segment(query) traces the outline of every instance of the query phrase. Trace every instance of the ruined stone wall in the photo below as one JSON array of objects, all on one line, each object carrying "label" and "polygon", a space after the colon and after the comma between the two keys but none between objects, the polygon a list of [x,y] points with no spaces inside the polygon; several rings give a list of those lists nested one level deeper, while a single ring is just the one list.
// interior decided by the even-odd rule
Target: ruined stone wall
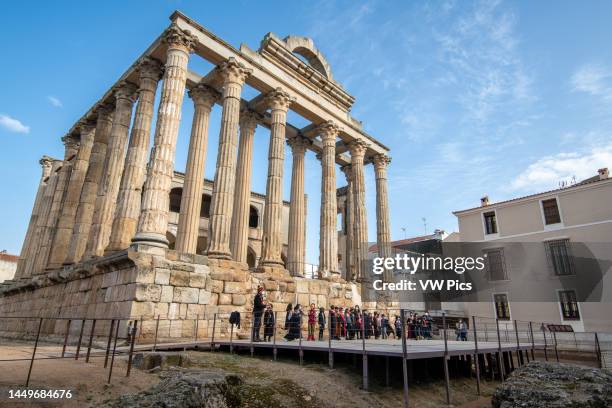
[{"label": "ruined stone wall", "polygon": [[[182,254],[169,250],[162,255],[131,250],[95,259],[41,275],[30,281],[21,281],[0,288],[0,316],[18,316],[79,319],[128,318],[142,320],[142,337],[153,336],[156,328],[156,318],[160,315],[161,323],[158,327],[158,338],[194,337],[196,323],[200,339],[211,335],[214,315],[218,315],[219,323],[216,331],[217,335],[227,334],[227,324],[220,324],[234,310],[242,313],[242,333],[248,332],[253,297],[259,284],[265,288],[267,301],[273,304],[274,310],[283,313],[288,303],[301,303],[306,309],[310,303],[326,308],[330,305],[346,306],[360,303],[358,286],[340,281],[315,280],[291,277],[285,270],[265,269],[261,272],[250,271],[245,263],[209,259],[205,256]],[[0,319],[0,335],[18,337],[23,333],[35,331],[36,320]],[[43,324],[42,334],[60,336],[65,333],[66,321],[49,321]],[[107,335],[110,322],[99,321],[94,332],[101,336]],[[70,332],[77,333],[80,329],[80,322],[73,322]],[[125,321],[119,333],[124,336]]]}]

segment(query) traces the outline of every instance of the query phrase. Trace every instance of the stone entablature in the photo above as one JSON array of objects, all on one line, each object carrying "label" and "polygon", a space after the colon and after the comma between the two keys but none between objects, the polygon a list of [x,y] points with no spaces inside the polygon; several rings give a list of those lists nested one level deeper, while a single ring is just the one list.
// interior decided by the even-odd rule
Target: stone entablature
[{"label": "stone entablature", "polygon": [[[330,67],[315,47],[311,39],[291,36],[281,40],[272,33],[268,33],[262,41],[258,53],[272,61],[283,69],[287,69],[295,71],[302,80],[306,84],[314,90],[324,90],[321,94],[341,108],[348,112],[355,100],[355,98],[349,94],[338,84],[332,80]],[[306,64],[292,53],[297,52],[307,58],[310,57],[313,62]]]}]

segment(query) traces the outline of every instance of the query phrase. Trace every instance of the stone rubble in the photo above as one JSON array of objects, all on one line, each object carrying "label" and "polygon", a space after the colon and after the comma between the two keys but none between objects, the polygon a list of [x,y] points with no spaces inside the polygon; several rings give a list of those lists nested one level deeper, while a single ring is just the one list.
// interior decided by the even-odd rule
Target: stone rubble
[{"label": "stone rubble", "polygon": [[541,408],[599,408],[612,407],[612,372],[604,369],[587,368],[569,364],[558,364],[535,361],[513,372],[506,382],[497,388],[492,399],[492,407],[497,408],[516,408],[520,407]]}]

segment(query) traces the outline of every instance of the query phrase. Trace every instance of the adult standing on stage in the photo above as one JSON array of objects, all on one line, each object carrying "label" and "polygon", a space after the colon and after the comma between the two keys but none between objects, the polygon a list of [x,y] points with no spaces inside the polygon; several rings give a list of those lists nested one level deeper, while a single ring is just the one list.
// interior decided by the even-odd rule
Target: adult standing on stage
[{"label": "adult standing on stage", "polygon": [[257,293],[254,298],[253,307],[253,328],[252,339],[256,342],[261,341],[259,332],[261,325],[262,315],[266,305],[263,295],[263,287],[258,285],[257,289]]}]

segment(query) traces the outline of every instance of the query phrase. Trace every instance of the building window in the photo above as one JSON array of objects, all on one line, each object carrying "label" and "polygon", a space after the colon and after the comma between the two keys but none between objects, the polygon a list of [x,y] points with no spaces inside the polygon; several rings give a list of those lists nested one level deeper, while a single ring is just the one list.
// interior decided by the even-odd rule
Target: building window
[{"label": "building window", "polygon": [[505,294],[494,294],[494,300],[496,312],[496,315],[499,320],[510,320],[510,310],[507,295]]},{"label": "building window", "polygon": [[483,214],[485,226],[485,234],[489,235],[490,234],[495,234],[498,232],[497,228],[496,215],[494,211],[490,211]]},{"label": "building window", "polygon": [[169,211],[172,212],[176,213],[180,213],[181,200],[182,196],[182,188],[178,187],[171,189],[169,197]]},{"label": "building window", "polygon": [[569,245],[569,239],[562,239],[560,240],[549,241],[545,243],[548,262],[551,269],[556,276],[561,276],[574,275],[573,262]]},{"label": "building window", "polygon": [[561,219],[558,204],[556,198],[545,200],[542,201],[542,207],[544,218],[545,225],[549,225],[561,223]]},{"label": "building window", "polygon": [[202,200],[200,208],[200,217],[203,218],[209,218],[210,216],[210,211],[212,196],[207,194],[202,194]]},{"label": "building window", "polygon": [[256,208],[250,205],[249,210],[249,228],[258,228],[259,224],[259,214]]},{"label": "building window", "polygon": [[506,269],[504,253],[503,249],[499,249],[489,250],[485,251],[486,261],[489,279],[491,281],[499,281],[508,280]]},{"label": "building window", "polygon": [[580,320],[580,315],[576,298],[576,291],[572,290],[559,291],[559,298],[562,314],[564,320]]}]

